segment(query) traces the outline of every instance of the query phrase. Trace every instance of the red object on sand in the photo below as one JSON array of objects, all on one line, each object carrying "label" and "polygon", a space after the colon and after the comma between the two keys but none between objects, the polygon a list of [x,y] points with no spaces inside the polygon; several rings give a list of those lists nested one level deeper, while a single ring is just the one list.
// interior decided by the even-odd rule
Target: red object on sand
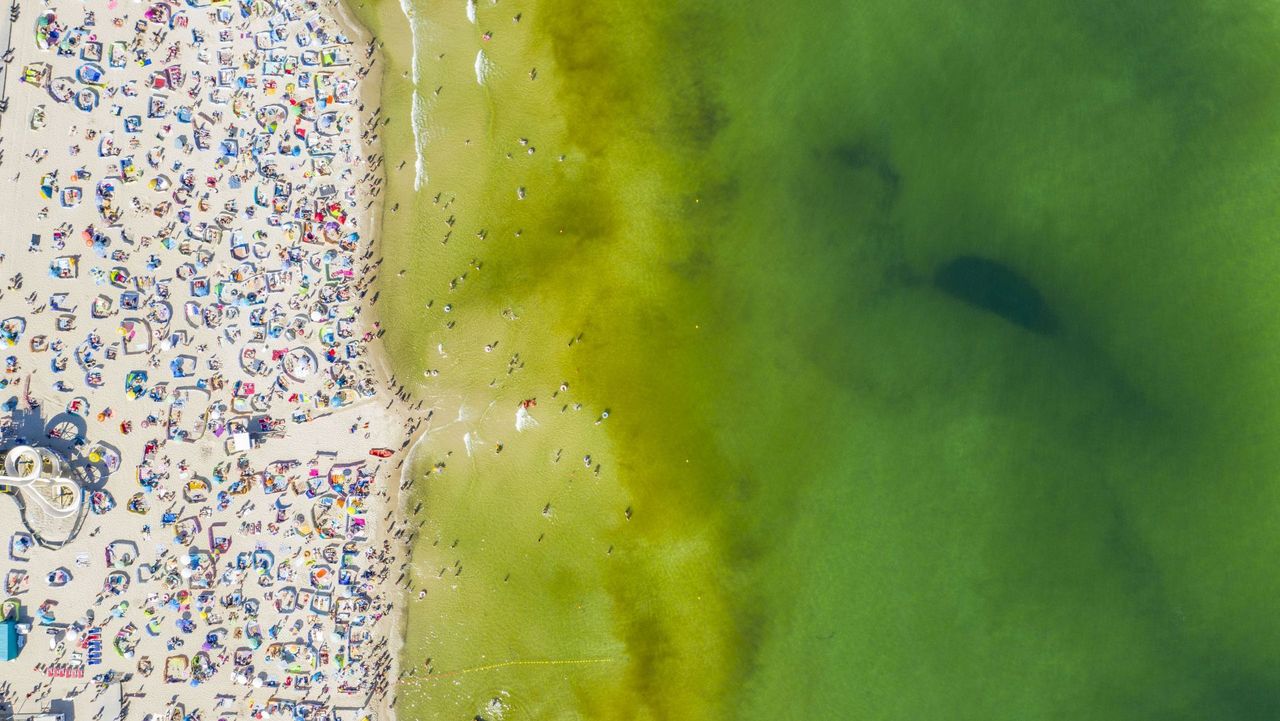
[{"label": "red object on sand", "polygon": [[370,449],[369,454],[373,456],[384,458],[390,457],[395,452],[391,449],[385,448],[376,448],[374,449]]}]

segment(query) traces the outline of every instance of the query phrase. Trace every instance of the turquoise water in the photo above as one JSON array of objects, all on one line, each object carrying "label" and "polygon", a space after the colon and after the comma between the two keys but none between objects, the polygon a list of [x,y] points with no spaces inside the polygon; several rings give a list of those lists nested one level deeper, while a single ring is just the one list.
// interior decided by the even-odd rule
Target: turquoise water
[{"label": "turquoise water", "polygon": [[[419,232],[397,232],[413,278],[440,294],[460,262],[483,254],[485,269],[453,298],[484,340],[515,343],[532,365],[526,387],[484,386],[486,369],[466,392],[481,401],[542,397],[564,377],[591,408],[526,449],[425,494],[444,538],[459,528],[492,530],[467,566],[493,576],[409,625],[419,651],[460,656],[446,628],[466,627],[468,646],[498,646],[526,658],[570,637],[561,656],[613,660],[579,671],[518,667],[417,698],[414,710],[433,717],[476,708],[488,695],[511,690],[525,718],[1262,719],[1280,705],[1280,622],[1268,611],[1280,589],[1280,9],[1263,3],[927,2],[641,4],[592,0],[481,4],[481,22],[468,32],[519,33],[518,50],[491,52],[499,73],[482,94],[450,107],[446,83],[433,123],[437,138],[474,131],[477,150],[467,174],[441,165],[420,194]],[[599,449],[605,486],[579,496],[578,535],[550,553],[527,539],[542,521],[511,521],[504,487],[488,487],[565,446]],[[450,337],[436,318],[387,335],[402,368],[421,367],[422,350]],[[447,212],[492,235],[428,251],[422,241]],[[501,587],[508,558],[553,565],[558,571]],[[539,509],[559,471],[530,471],[527,505]],[[428,202],[442,184],[476,205],[446,212]],[[465,602],[465,593],[511,613],[486,620]],[[526,132],[540,145],[538,156],[509,160]],[[421,309],[422,297],[385,285],[393,303]],[[513,306],[529,324],[507,326],[497,312]],[[968,272],[947,274],[958,257],[978,259]]]}]

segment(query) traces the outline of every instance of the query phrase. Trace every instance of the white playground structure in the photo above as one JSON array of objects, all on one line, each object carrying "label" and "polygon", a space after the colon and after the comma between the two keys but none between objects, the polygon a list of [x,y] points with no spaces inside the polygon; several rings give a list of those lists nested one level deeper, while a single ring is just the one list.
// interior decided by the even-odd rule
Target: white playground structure
[{"label": "white playground structure", "polygon": [[79,484],[64,475],[63,463],[57,455],[49,450],[25,445],[10,448],[4,455],[3,473],[0,477],[0,486],[7,486],[23,493],[23,497],[38,505],[43,512],[55,518],[67,518],[76,515],[80,510],[83,495]]}]

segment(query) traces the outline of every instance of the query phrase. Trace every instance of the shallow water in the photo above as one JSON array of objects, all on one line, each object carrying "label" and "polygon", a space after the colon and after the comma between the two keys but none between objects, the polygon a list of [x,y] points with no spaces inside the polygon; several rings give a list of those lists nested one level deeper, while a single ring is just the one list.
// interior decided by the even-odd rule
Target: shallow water
[{"label": "shallow water", "polygon": [[[417,484],[426,523],[415,557],[417,583],[429,596],[413,605],[405,658],[418,674],[401,688],[401,709],[416,718],[762,719],[771,718],[1254,718],[1280,704],[1280,622],[1267,610],[1280,587],[1278,499],[1276,274],[1280,141],[1278,10],[1262,3],[1200,4],[862,2],[820,5],[480,0],[473,25],[463,4],[418,3],[426,181],[414,199],[404,16],[391,2],[357,9],[386,41],[389,193],[404,206],[387,217],[381,305],[399,375],[424,381],[423,394],[440,408],[422,462],[446,467]],[[1008,271],[995,301],[938,286],[939,269],[961,257],[979,257]],[[539,426],[517,434],[513,414],[529,397]],[[490,62],[485,86],[475,83],[479,48]]]}]

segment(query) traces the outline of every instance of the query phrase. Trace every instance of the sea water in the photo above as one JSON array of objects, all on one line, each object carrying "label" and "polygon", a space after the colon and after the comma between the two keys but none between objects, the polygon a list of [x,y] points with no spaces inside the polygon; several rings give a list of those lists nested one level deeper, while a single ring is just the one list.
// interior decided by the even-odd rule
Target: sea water
[{"label": "sea water", "polygon": [[[1280,11],[1266,3],[924,2],[727,3],[516,0],[416,4],[420,78],[407,78],[413,52],[398,5],[352,3],[383,40],[388,187],[379,304],[398,375],[437,411],[416,459],[413,509],[421,502],[399,706],[404,718],[603,719],[949,718],[1006,719],[1256,718],[1280,705],[1280,622],[1269,610],[1279,590],[1280,521],[1277,294],[1280,181]],[[421,187],[415,193],[413,103],[423,107]]]}]

